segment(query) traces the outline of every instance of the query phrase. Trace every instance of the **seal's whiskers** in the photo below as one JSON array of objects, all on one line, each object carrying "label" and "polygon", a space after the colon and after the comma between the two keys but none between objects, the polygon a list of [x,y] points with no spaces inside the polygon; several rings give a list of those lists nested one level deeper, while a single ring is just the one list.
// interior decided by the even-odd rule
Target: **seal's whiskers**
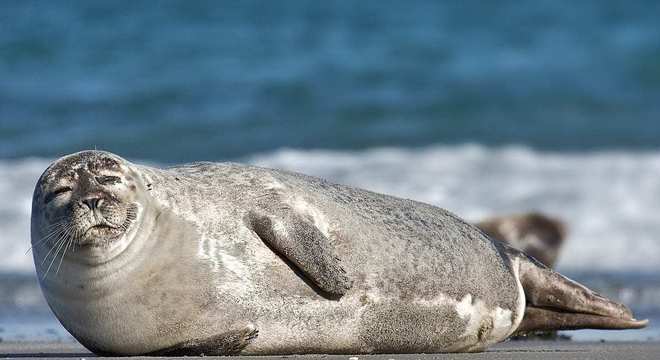
[{"label": "seal's whiskers", "polygon": [[57,223],[53,224],[52,228],[55,228],[47,234],[44,238],[37,242],[33,244],[26,250],[25,255],[26,255],[36,246],[41,246],[42,244],[55,236],[57,236],[65,230],[66,226],[66,221],[60,221]]},{"label": "seal's whiskers", "polygon": [[65,244],[68,243],[68,236],[69,234],[67,233],[60,242],[54,255],[51,260],[47,269],[44,275],[44,279],[47,277],[50,270],[53,264],[57,257],[58,257],[59,253]]},{"label": "seal's whiskers", "polygon": [[54,242],[52,246],[43,258],[41,262],[40,266],[43,266],[46,260],[53,250],[55,250],[57,246],[59,246],[60,243],[64,241],[64,234],[67,232],[65,231],[62,235],[58,236],[57,240]]},{"label": "seal's whiskers", "polygon": [[73,242],[70,238],[68,239],[67,240],[66,245],[64,249],[63,253],[59,262],[55,275],[57,276],[58,274],[64,258],[69,247]]}]

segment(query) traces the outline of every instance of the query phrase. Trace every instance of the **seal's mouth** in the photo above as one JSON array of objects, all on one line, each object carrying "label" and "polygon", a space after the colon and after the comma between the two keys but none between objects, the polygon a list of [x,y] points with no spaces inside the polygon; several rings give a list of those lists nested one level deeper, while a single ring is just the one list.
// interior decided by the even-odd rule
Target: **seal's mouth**
[{"label": "seal's mouth", "polygon": [[106,216],[110,214],[94,216],[95,222],[79,233],[80,235],[74,237],[75,242],[81,246],[101,246],[106,245],[112,241],[117,239],[124,235],[136,218],[136,206],[133,204],[124,210],[122,215],[119,219],[115,215],[115,219],[120,220],[120,223],[116,224],[108,220]]},{"label": "seal's mouth", "polygon": [[100,224],[94,225],[88,228],[83,235],[83,237],[87,237],[89,235],[109,235],[116,232],[121,232],[121,230],[118,226],[114,226],[109,224],[103,223],[104,224]]},{"label": "seal's mouth", "polygon": [[108,242],[116,239],[122,236],[124,232],[122,228],[105,224],[98,224],[90,227],[82,233],[82,234],[77,240],[78,245],[83,246],[96,246],[104,244]]}]

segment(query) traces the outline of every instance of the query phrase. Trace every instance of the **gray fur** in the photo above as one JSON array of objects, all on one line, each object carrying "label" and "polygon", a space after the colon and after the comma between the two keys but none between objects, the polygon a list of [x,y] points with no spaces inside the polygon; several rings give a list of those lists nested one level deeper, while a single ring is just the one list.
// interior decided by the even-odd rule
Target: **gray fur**
[{"label": "gray fur", "polygon": [[[65,157],[46,170],[35,190],[32,220],[33,245],[44,238],[51,210],[68,206],[64,199],[52,206],[43,205],[44,192],[71,165],[96,164],[109,157],[122,163],[123,183],[107,190],[113,197],[137,203],[138,213],[122,240],[100,241],[67,254],[58,275],[42,277],[41,284],[48,302],[62,323],[82,344],[99,353],[125,354],[170,353],[206,353],[217,343],[217,354],[347,353],[477,351],[510,335],[521,322],[525,299],[517,272],[519,258],[497,245],[476,228],[448,212],[434,206],[362,190],[295,173],[229,163],[199,163],[164,169],[132,164],[110,153],[88,151]],[[80,169],[81,179],[94,175],[95,165]],[[35,262],[41,259],[50,245],[35,248]],[[83,195],[75,185],[69,201],[74,203]],[[253,328],[259,330],[259,337],[251,336]]]}]

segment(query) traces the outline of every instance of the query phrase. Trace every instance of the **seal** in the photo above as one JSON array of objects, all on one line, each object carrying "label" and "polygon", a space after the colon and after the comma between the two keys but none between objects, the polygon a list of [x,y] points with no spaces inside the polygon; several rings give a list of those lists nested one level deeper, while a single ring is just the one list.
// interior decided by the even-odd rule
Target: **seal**
[{"label": "seal", "polygon": [[501,216],[485,219],[475,224],[480,229],[497,240],[502,241],[515,248],[531,256],[545,265],[552,268],[555,266],[560,249],[566,236],[566,226],[561,220],[536,212],[516,214]]},{"label": "seal", "polygon": [[495,241],[448,211],[423,203],[383,195],[295,173],[229,163],[198,163],[163,169],[134,164],[108,152],[85,151],[63,157],[48,167],[40,178],[34,191],[31,228],[34,259],[44,297],[63,326],[82,344],[97,354],[134,355],[201,355],[324,353],[379,353],[480,351],[521,329],[620,328],[642,328],[647,322],[635,320],[626,306],[607,299],[549,269],[520,252]]}]

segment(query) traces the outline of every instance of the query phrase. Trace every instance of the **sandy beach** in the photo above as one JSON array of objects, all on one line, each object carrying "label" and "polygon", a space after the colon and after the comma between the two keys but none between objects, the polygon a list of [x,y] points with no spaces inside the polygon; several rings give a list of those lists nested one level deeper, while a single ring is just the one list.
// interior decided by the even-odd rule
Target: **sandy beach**
[{"label": "sandy beach", "polygon": [[[579,342],[561,341],[557,342],[547,341],[516,341],[499,344],[482,353],[468,354],[405,354],[361,355],[357,356],[347,355],[304,355],[280,356],[240,357],[244,359],[261,359],[259,360],[289,358],[335,360],[357,360],[426,359],[560,359],[564,360],[573,359],[658,359],[660,355],[660,342]],[[9,342],[0,343],[0,359],[15,359],[38,358],[58,359],[77,358],[82,359],[95,356],[79,345],[74,343]]]}]

